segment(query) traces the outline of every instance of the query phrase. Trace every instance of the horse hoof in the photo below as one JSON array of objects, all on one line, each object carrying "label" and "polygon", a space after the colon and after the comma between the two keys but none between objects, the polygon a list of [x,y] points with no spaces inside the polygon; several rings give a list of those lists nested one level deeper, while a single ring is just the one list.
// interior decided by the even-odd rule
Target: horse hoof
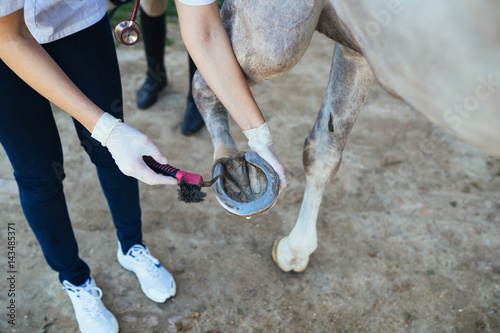
[{"label": "horse hoof", "polygon": [[272,256],[273,260],[282,271],[287,272],[291,271],[300,272],[304,271],[307,267],[309,259],[309,256],[303,259],[295,258],[292,254],[290,249],[288,245],[288,236],[282,236],[275,241],[273,247],[272,252]]},{"label": "horse hoof", "polygon": [[255,216],[263,213],[273,206],[277,199],[279,192],[279,180],[278,176],[269,163],[254,152],[240,152],[228,158],[221,158],[215,162],[212,174],[213,179],[218,178],[213,185],[216,198],[223,208],[235,215],[249,217]]},{"label": "horse hoof", "polygon": [[280,264],[278,261],[277,256],[277,250],[279,242],[286,236],[281,236],[283,237],[279,237],[274,243],[272,251],[272,258],[276,265],[283,271],[288,272],[289,270],[284,269]]}]

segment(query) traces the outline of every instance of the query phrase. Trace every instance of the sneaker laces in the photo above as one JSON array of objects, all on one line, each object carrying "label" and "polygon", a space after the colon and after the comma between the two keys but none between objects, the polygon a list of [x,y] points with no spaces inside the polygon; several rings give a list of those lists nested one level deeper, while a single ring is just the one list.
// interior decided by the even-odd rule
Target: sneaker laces
[{"label": "sneaker laces", "polygon": [[158,278],[161,276],[159,268],[160,266],[159,260],[152,256],[148,250],[142,246],[138,245],[133,245],[126,254],[129,255],[141,264],[141,265],[152,278]]},{"label": "sneaker laces", "polygon": [[[98,301],[102,298],[103,294],[102,290],[98,287],[90,287],[85,285],[83,286],[75,286],[68,282],[64,280],[62,289],[64,289],[73,292],[80,301],[79,304],[84,314],[90,318],[96,318],[100,313],[100,305]],[[93,291],[95,291],[98,293],[94,295]]]}]

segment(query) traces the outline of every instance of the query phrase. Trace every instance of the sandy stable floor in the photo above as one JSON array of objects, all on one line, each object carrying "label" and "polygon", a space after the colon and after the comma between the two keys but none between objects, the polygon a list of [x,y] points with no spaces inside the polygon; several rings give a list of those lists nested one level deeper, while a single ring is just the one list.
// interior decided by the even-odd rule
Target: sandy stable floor
[{"label": "sandy stable floor", "polygon": [[[175,298],[158,305],[143,295],[133,274],[122,269],[115,259],[116,243],[115,231],[92,165],[79,145],[69,116],[58,109],[54,112],[63,140],[67,178],[64,183],[69,208],[82,257],[91,267],[93,276],[104,292],[103,301],[118,318],[122,332],[405,332],[500,332],[500,161],[457,141],[437,128],[407,105],[391,97],[377,83],[373,86],[345,149],[341,168],[326,190],[317,222],[319,246],[304,274],[283,273],[272,263],[271,250],[274,239],[291,231],[299,212],[305,181],[301,160],[303,141],[310,131],[322,101],[328,78],[334,43],[316,33],[308,52],[291,72],[254,88],[253,92],[273,131],[276,150],[287,170],[289,185],[276,206],[264,215],[248,220],[229,215],[219,205],[210,189],[206,203],[190,205],[177,202],[175,188],[141,185],[144,239],[151,250],[174,275],[179,289]],[[4,152],[0,149],[0,212],[3,229],[0,233],[0,318],[0,330],[4,332],[78,332],[70,301],[57,280],[57,276],[46,264],[39,247],[21,212],[11,168]],[[181,136],[180,129],[188,86],[186,53],[175,24],[169,24],[169,36],[175,40],[165,56],[171,85],[162,93],[158,104],[148,111],[138,111],[135,106],[135,92],[144,79],[145,65],[142,45],[118,49],[125,94],[126,121],[148,135],[177,167],[210,177],[213,150],[206,129],[191,137]],[[16,327],[6,326],[7,282],[7,223],[13,223],[16,230],[16,305]],[[233,123],[232,131],[242,150],[246,149],[244,137]]]}]

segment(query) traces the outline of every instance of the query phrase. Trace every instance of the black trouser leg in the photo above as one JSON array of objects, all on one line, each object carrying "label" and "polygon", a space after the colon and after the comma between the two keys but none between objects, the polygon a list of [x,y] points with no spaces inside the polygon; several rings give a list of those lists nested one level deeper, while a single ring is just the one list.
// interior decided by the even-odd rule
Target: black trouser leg
[{"label": "black trouser leg", "polygon": [[203,119],[194,101],[192,93],[192,85],[193,77],[197,69],[197,68],[192,59],[188,53],[189,70],[190,80],[187,98],[187,107],[185,116],[183,121],[182,128],[182,133],[185,135],[191,135],[197,132],[204,124]]},{"label": "black trouser leg", "polygon": [[137,104],[140,109],[145,109],[156,103],[159,92],[168,85],[168,80],[164,62],[164,53],[166,33],[166,25],[165,14],[155,17],[150,16],[143,10],[141,10],[141,33],[143,37],[147,63],[147,74],[145,82],[137,93]]}]

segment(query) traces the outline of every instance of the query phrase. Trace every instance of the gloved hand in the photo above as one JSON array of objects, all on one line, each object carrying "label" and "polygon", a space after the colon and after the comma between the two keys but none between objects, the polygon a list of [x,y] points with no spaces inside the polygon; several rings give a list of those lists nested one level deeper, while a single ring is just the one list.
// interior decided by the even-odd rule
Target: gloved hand
[{"label": "gloved hand", "polygon": [[285,189],[287,185],[284,168],[275,153],[271,136],[269,128],[267,122],[266,122],[257,128],[244,131],[243,132],[247,138],[249,147],[260,156],[270,164],[278,175],[280,182],[280,186],[279,191],[280,193]]},{"label": "gloved hand", "polygon": [[91,136],[98,141],[104,146],[107,147],[119,168],[125,175],[133,177],[149,185],[166,184],[177,184],[177,180],[173,178],[158,174],[149,168],[143,160],[142,156],[152,156],[158,163],[165,164],[168,162],[166,158],[149,138],[134,128],[122,122],[108,113],[104,113],[99,119],[95,126]]}]

